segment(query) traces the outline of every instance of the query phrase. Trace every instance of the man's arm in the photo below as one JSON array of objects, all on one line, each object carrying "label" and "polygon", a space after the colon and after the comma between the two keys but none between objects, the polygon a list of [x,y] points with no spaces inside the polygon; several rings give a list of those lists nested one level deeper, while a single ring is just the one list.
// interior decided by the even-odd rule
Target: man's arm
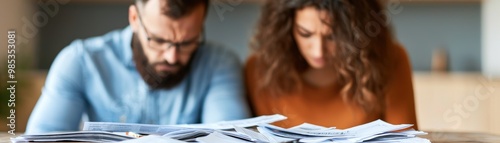
[{"label": "man's arm", "polygon": [[247,101],[245,95],[242,69],[241,64],[239,60],[236,55],[228,51],[221,53],[219,53],[221,58],[215,67],[213,75],[211,79],[210,86],[208,93],[204,102],[202,117],[202,123],[207,123],[247,118],[251,116],[249,110]]},{"label": "man's arm", "polygon": [[85,79],[83,78],[82,57],[83,52],[79,41],[73,43],[61,51],[53,63],[47,77],[46,82],[42,91],[42,94],[30,116],[26,131],[27,134],[60,131],[75,131],[79,129],[79,126],[82,115],[86,107],[82,86]]}]

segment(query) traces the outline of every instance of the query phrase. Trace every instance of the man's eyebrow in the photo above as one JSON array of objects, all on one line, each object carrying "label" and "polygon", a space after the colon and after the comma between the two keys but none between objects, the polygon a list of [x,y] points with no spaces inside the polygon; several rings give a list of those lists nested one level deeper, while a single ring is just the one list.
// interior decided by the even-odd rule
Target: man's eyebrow
[{"label": "man's eyebrow", "polygon": [[158,36],[155,34],[150,32],[150,38],[154,40],[166,41],[167,42],[173,42],[170,40],[164,39],[159,36]]},{"label": "man's eyebrow", "polygon": [[[152,33],[151,34],[150,32],[151,36],[150,38],[154,40],[157,40],[167,42],[175,42],[175,41],[167,39],[162,38]],[[175,43],[186,43],[191,42],[197,39],[199,36],[194,36],[196,37],[189,38],[189,39],[178,42]]]}]

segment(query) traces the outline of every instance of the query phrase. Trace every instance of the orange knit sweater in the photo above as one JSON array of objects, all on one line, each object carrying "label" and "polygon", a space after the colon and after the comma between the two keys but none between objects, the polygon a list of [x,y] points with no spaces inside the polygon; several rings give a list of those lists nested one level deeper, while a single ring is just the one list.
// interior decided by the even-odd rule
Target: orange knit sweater
[{"label": "orange knit sweater", "polygon": [[252,56],[247,62],[245,68],[245,77],[249,101],[255,116],[275,114],[281,114],[287,116],[287,120],[277,122],[274,124],[283,127],[291,127],[305,122],[330,127],[334,126],[340,129],[347,128],[373,121],[377,119],[381,119],[394,124],[408,123],[409,124],[414,124],[417,129],[417,123],[416,119],[411,70],[407,54],[401,46],[395,46],[390,53],[391,63],[395,67],[385,71],[390,75],[387,80],[387,85],[385,85],[385,107],[382,113],[365,113],[362,108],[344,102],[338,93],[337,89],[333,87],[327,87],[319,88],[303,84],[302,90],[286,95],[274,96],[264,91],[258,92],[257,86],[261,77],[257,74],[256,67],[257,66],[255,56]]}]

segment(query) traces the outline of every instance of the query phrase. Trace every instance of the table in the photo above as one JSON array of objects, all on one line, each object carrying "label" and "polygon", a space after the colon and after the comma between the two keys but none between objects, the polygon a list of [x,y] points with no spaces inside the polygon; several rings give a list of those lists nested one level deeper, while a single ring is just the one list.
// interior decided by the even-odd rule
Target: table
[{"label": "table", "polygon": [[433,143],[500,143],[500,136],[498,135],[489,134],[481,133],[467,133],[447,132],[429,132],[429,134],[425,136],[421,136],[428,139]]},{"label": "table", "polygon": [[[466,133],[446,132],[429,132],[429,135],[424,136],[420,136],[428,139],[433,143],[500,143],[500,137],[499,135],[495,135],[482,133]],[[0,143],[8,143],[10,142],[10,138],[13,137],[13,136],[5,132],[1,133],[0,134]],[[21,134],[16,134],[16,136],[20,135]]]},{"label": "table", "polygon": [[[2,132],[0,134],[0,143],[10,143],[10,138],[12,137],[16,137],[12,135],[7,133],[6,131]],[[18,136],[17,132],[16,135],[17,136]]]},{"label": "table", "polygon": [[[11,143],[10,140],[10,138],[16,137],[22,135],[22,133],[16,133],[16,135],[15,136],[7,133],[8,132],[0,132],[0,143]],[[65,143],[63,142],[54,142],[57,143]],[[76,142],[72,142],[70,143],[74,143]]]}]

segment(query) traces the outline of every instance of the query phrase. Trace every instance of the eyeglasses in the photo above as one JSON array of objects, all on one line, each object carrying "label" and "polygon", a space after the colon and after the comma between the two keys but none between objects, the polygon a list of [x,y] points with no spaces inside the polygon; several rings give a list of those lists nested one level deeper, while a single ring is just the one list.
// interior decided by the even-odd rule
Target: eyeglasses
[{"label": "eyeglasses", "polygon": [[149,48],[150,48],[156,51],[168,50],[172,47],[176,47],[176,52],[183,54],[191,53],[200,45],[204,43],[204,32],[200,33],[198,37],[197,38],[182,42],[174,42],[172,41],[159,38],[152,38],[149,33],[143,22],[138,6],[136,4],[136,9],[138,13],[138,17],[141,25],[146,34]]}]

